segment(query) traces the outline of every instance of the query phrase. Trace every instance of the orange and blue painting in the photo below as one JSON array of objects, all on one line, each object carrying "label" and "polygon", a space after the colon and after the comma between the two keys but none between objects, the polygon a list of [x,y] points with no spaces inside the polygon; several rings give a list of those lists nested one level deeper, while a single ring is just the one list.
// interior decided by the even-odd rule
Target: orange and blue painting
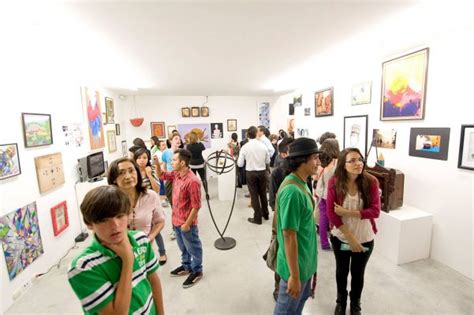
[{"label": "orange and blue painting", "polygon": [[102,148],[105,146],[103,127],[102,114],[101,110],[99,92],[86,88],[82,88],[82,94],[83,100],[87,115],[87,123],[88,127],[90,144],[91,150]]},{"label": "orange and blue painting", "polygon": [[381,120],[415,120],[424,118],[424,108],[429,48],[424,49],[383,63]]}]

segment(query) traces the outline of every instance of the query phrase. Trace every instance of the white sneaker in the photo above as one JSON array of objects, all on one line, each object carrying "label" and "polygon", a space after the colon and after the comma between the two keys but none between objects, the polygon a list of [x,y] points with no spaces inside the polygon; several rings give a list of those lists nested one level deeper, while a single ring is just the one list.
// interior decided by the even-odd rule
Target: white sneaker
[{"label": "white sneaker", "polygon": [[170,240],[175,240],[176,239],[176,235],[174,230],[170,233],[169,238],[170,236]]}]

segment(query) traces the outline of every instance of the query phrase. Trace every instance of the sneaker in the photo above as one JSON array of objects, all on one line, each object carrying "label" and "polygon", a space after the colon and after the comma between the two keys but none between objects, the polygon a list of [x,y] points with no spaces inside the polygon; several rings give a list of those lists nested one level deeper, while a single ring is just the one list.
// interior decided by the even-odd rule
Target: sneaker
[{"label": "sneaker", "polygon": [[183,283],[183,288],[188,288],[192,286],[198,282],[203,276],[203,274],[202,272],[198,272],[194,273],[193,271]]},{"label": "sneaker", "polygon": [[162,266],[166,264],[167,260],[167,256],[165,255],[161,256],[160,255],[159,262],[160,266]]},{"label": "sneaker", "polygon": [[191,273],[189,270],[187,270],[182,266],[179,267],[170,272],[170,275],[173,277],[183,276],[187,275]]},{"label": "sneaker", "polygon": [[169,237],[171,241],[172,240],[175,240],[176,238],[176,234],[174,230],[170,233]]}]

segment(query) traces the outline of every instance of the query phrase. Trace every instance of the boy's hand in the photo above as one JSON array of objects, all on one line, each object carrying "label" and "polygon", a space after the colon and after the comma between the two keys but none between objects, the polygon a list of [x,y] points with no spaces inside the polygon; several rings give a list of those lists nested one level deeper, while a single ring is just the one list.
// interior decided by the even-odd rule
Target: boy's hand
[{"label": "boy's hand", "polygon": [[188,232],[190,230],[190,226],[186,225],[186,223],[182,225],[181,226],[181,230],[184,232]]},{"label": "boy's hand", "polygon": [[104,242],[103,245],[107,247],[117,254],[122,260],[124,262],[129,262],[134,260],[134,256],[130,242],[130,241],[127,235],[125,235],[124,239],[119,243],[113,244]]}]

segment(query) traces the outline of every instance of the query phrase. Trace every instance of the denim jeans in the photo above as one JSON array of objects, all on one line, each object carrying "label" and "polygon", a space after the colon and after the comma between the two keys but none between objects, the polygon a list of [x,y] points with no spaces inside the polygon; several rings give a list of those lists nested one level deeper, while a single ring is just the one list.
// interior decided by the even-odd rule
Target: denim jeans
[{"label": "denim jeans", "polygon": [[162,235],[160,233],[156,235],[155,241],[156,241],[160,257],[166,255],[166,251]]},{"label": "denim jeans", "polygon": [[186,270],[190,270],[194,273],[198,272],[202,272],[202,262],[203,256],[202,245],[198,233],[198,229],[197,225],[192,225],[189,231],[185,232],[182,231],[180,226],[174,226],[176,237],[177,242],[182,254],[181,257],[181,261],[182,265]]},{"label": "denim jeans", "polygon": [[297,299],[290,297],[287,292],[288,286],[288,282],[282,279],[281,278],[280,283],[278,297],[274,311],[274,315],[301,315],[304,305],[306,301],[311,295],[311,278],[306,281],[301,283],[301,290],[300,294]]}]

